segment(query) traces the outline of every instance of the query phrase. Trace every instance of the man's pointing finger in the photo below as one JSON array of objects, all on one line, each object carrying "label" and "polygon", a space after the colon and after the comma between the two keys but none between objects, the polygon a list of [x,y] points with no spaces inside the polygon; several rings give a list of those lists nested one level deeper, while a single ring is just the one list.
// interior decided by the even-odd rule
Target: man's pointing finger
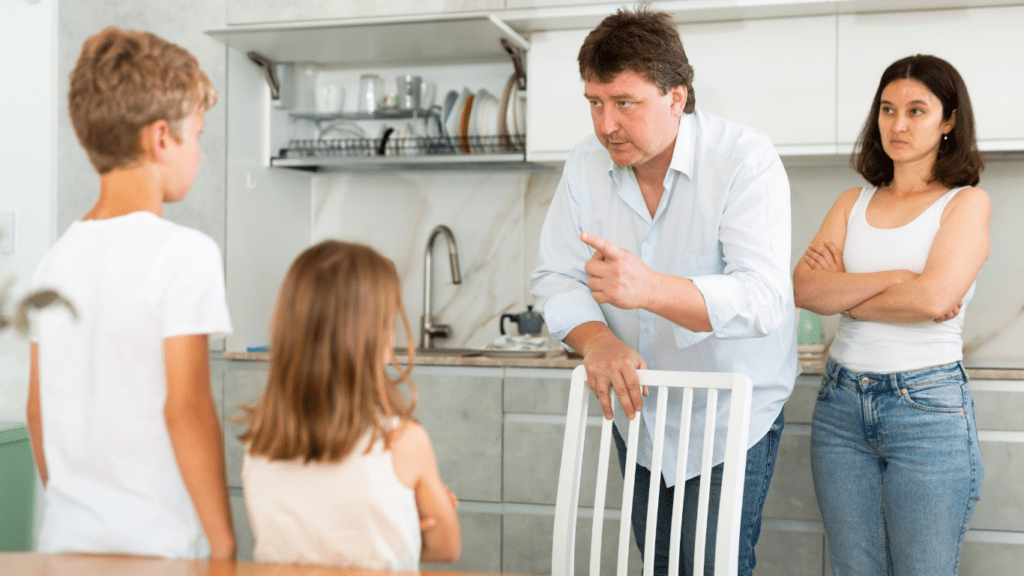
[{"label": "man's pointing finger", "polygon": [[582,232],[580,236],[581,240],[602,254],[606,259],[612,256],[613,252],[618,249],[614,244],[596,235],[586,232]]}]

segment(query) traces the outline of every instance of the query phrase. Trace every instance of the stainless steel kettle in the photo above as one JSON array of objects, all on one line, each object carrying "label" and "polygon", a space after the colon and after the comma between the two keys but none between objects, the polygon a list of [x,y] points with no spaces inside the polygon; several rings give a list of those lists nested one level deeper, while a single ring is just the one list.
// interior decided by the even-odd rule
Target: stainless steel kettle
[{"label": "stainless steel kettle", "polygon": [[511,314],[507,313],[502,315],[500,319],[500,334],[505,335],[504,321],[507,318],[516,323],[520,335],[538,335],[542,330],[544,321],[541,313],[533,311],[533,306],[528,304],[527,311],[519,313]]}]

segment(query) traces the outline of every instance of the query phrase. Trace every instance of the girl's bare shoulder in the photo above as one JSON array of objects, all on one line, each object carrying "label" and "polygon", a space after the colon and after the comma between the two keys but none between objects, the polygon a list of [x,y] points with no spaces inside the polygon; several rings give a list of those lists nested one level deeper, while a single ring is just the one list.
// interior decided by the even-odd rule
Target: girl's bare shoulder
[{"label": "girl's bare shoulder", "polygon": [[414,420],[403,420],[392,432],[390,447],[393,465],[396,475],[401,482],[408,487],[413,488],[434,461],[433,449],[427,432],[423,426]]}]

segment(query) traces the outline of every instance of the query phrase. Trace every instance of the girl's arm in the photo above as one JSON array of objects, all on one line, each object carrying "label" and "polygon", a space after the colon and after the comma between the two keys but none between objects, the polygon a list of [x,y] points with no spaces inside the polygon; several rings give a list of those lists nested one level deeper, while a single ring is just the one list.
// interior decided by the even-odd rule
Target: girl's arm
[{"label": "girl's arm", "polygon": [[30,348],[30,370],[29,385],[26,414],[27,425],[35,463],[42,483],[45,488],[48,481],[48,474],[44,451],[41,409],[39,393],[39,368],[38,343],[32,342]]},{"label": "girl's arm", "polygon": [[167,396],[164,413],[169,435],[179,469],[211,548],[211,558],[217,560],[234,560],[236,547],[228,498],[225,463],[220,425],[210,388],[207,335],[188,335],[165,338],[164,345],[167,385]]},{"label": "girl's arm", "polygon": [[435,455],[428,434],[419,423],[407,422],[397,431],[391,447],[396,475],[402,483],[414,489],[416,502],[421,520],[429,518],[434,520],[432,527],[422,533],[421,561],[450,563],[457,560],[461,552],[461,538],[459,522],[450,493],[441,480],[438,470]]},{"label": "girl's arm", "polygon": [[959,312],[962,300],[990,254],[989,227],[991,204],[989,197],[982,189],[972,187],[960,191],[947,205],[941,226],[933,241],[924,270],[917,278],[892,286],[880,294],[852,308],[849,313],[858,319],[895,323],[912,323],[932,320],[939,322],[955,317]]},{"label": "girl's arm", "polygon": [[893,286],[916,276],[912,272],[900,270],[866,273],[847,273],[843,267],[842,252],[844,248],[849,215],[861,192],[861,187],[849,189],[842,193],[828,213],[821,227],[793,272],[795,306],[828,316],[849,310]]}]

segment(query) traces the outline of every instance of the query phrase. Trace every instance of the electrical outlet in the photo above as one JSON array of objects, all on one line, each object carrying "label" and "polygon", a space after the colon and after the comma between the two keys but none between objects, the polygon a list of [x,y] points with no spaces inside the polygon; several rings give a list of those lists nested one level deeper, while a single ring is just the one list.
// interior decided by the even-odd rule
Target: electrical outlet
[{"label": "electrical outlet", "polygon": [[0,253],[6,254],[10,254],[14,252],[15,226],[15,213],[12,211],[2,211],[0,214]]}]

